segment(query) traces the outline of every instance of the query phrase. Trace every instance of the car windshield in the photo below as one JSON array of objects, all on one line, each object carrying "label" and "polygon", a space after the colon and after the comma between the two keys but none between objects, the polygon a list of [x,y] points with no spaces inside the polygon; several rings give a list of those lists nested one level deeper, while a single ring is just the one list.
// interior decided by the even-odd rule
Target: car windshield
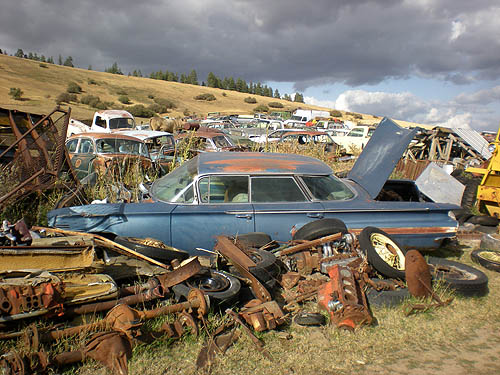
[{"label": "car windshield", "polygon": [[354,193],[340,180],[332,175],[326,176],[302,176],[302,179],[309,189],[314,198],[318,200],[346,200],[350,199],[354,197]]},{"label": "car windshield", "polygon": [[234,146],[229,139],[222,135],[218,136],[211,137],[215,145],[220,148],[227,147],[232,147]]},{"label": "car windshield", "polygon": [[190,203],[194,201],[193,188],[193,180],[196,175],[197,170],[196,165],[196,159],[192,159],[185,163],[167,175],[155,181],[151,189],[151,193],[154,198],[162,201],[182,203]]},{"label": "car windshield", "polygon": [[317,135],[313,136],[313,139],[315,143],[329,143],[329,144],[333,143],[333,141],[328,134],[319,134],[321,135]]},{"label": "car windshield", "polygon": [[109,120],[109,128],[112,129],[123,129],[125,128],[129,129],[133,129],[135,126],[134,120],[130,118],[113,118]]},{"label": "car windshield", "polygon": [[96,141],[97,149],[97,153],[108,154],[122,154],[141,155],[149,158],[149,155],[146,147],[144,147],[142,142],[127,139],[111,138],[107,138],[105,139],[100,139]]},{"label": "car windshield", "polygon": [[154,153],[159,152],[162,146],[166,149],[174,149],[175,145],[174,139],[172,135],[164,135],[162,136],[154,137],[146,139],[145,142],[150,152]]}]

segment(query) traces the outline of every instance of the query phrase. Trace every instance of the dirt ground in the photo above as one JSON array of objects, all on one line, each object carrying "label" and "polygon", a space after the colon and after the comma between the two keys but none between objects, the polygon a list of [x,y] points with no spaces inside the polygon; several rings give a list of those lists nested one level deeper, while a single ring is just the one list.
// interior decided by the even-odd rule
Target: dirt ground
[{"label": "dirt ground", "polygon": [[370,364],[363,368],[361,374],[392,374],[401,373],[409,375],[427,375],[431,374],[450,375],[469,375],[500,374],[500,332],[497,328],[493,329],[489,328],[482,328],[463,337],[462,342],[445,348],[435,347],[417,349],[413,352],[407,354],[407,356],[388,365],[384,365]]}]

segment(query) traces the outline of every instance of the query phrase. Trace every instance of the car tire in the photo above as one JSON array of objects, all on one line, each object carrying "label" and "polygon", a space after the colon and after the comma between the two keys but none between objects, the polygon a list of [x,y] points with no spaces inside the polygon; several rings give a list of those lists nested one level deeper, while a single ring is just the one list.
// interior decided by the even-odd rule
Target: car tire
[{"label": "car tire", "polygon": [[244,234],[235,236],[235,238],[245,246],[248,247],[259,248],[271,242],[272,242],[272,238],[266,233],[262,232],[252,232]]},{"label": "car tire", "polygon": [[458,294],[469,297],[476,296],[485,296],[488,292],[488,278],[483,272],[471,266],[458,262],[441,258],[429,257],[427,261],[430,267],[431,274],[433,281],[443,281],[447,286]]},{"label": "car tire", "polygon": [[[405,301],[406,299],[410,298],[410,294],[407,288],[400,288],[393,290],[384,290],[378,291],[375,289],[370,287],[365,292],[367,300],[370,306],[383,307],[393,307],[399,305]],[[383,281],[387,283],[395,285],[394,281],[388,280],[372,279],[373,281],[378,282]]]},{"label": "car tire", "polygon": [[465,188],[462,197],[461,203],[461,207],[469,211],[474,207],[477,197],[477,191],[481,181],[481,178],[473,177],[469,177],[462,174],[458,174],[460,175],[454,176],[457,180],[465,186]]},{"label": "car tire", "polygon": [[490,250],[481,249],[472,251],[471,255],[471,259],[475,262],[488,269],[493,271],[500,272],[500,261],[489,259],[488,255],[500,260],[500,251],[494,250]]},{"label": "car tire", "polygon": [[486,234],[482,236],[480,244],[480,249],[493,250],[500,251],[500,236],[497,234]]},{"label": "car tire", "polygon": [[[249,272],[253,275],[262,283],[267,287],[271,289],[275,287],[276,283],[276,278],[279,274],[281,270],[275,255],[265,250],[257,249],[249,249],[244,251],[257,266],[249,267]],[[234,266],[230,266],[229,271],[237,277],[242,277],[241,275]]]},{"label": "car tire", "polygon": [[472,216],[466,220],[466,222],[483,226],[487,226],[496,227],[499,223],[499,222],[498,218],[486,215],[474,215]]},{"label": "car tire", "polygon": [[[373,227],[366,227],[361,232],[358,238],[361,251],[367,256],[368,263],[377,271],[385,277],[405,280],[404,260],[406,252],[402,248],[391,236],[379,228]],[[393,254],[391,250],[387,250],[387,245],[389,245],[395,250],[396,254]],[[402,267],[395,267],[394,264],[399,264],[404,266]],[[389,258],[394,258],[390,264],[389,262]]]},{"label": "car tire", "polygon": [[304,326],[321,326],[326,324],[326,318],[323,314],[319,313],[305,312],[301,312],[294,316],[294,322],[299,325]]},{"label": "car tire", "polygon": [[241,284],[239,280],[225,272],[207,268],[203,268],[201,271],[184,282],[173,286],[172,289],[177,297],[182,297],[187,298],[190,290],[194,288],[199,289],[212,299],[220,303],[232,300],[239,295]]},{"label": "car tire", "polygon": [[132,237],[127,237],[117,236],[113,241],[117,243],[146,256],[164,263],[169,263],[175,259],[180,260],[184,260],[190,257],[187,252],[180,250],[168,249],[147,245],[143,243],[144,239]]},{"label": "car tire", "polygon": [[312,240],[340,232],[344,234],[348,232],[347,228],[344,222],[338,219],[332,218],[328,218],[326,219],[321,219],[310,222],[306,224],[296,231],[292,238],[295,240]]}]

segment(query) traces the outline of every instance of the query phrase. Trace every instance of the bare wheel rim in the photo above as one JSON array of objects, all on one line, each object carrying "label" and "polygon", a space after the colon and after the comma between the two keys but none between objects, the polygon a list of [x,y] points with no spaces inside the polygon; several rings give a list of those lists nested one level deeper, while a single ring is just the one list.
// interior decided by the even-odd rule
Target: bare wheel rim
[{"label": "bare wheel rim", "polygon": [[400,271],[405,271],[405,256],[396,243],[389,238],[379,233],[372,233],[370,236],[370,241],[373,247],[380,258],[389,265],[394,268]]}]

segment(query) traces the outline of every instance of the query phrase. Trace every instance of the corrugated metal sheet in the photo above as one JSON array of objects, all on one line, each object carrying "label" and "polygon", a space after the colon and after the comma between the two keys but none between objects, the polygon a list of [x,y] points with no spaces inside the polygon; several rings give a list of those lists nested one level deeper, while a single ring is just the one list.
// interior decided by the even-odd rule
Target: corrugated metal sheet
[{"label": "corrugated metal sheet", "polygon": [[477,152],[481,154],[486,160],[492,157],[492,153],[488,150],[489,145],[487,141],[476,131],[466,126],[461,127],[451,127],[452,130],[458,135],[466,142]]}]

